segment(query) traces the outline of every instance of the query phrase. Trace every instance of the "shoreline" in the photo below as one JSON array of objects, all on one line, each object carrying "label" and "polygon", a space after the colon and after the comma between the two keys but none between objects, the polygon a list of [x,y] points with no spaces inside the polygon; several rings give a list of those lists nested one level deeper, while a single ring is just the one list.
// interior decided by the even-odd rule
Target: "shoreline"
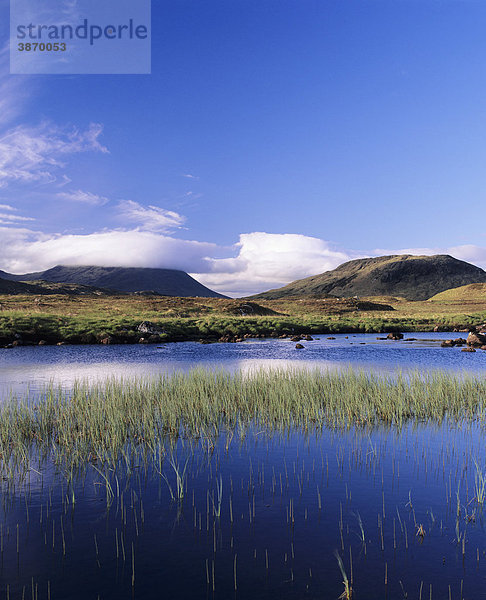
[{"label": "shoreline", "polygon": [[47,332],[37,333],[30,331],[17,332],[6,338],[0,337],[0,349],[7,349],[26,346],[30,347],[49,345],[110,345],[143,344],[151,345],[184,342],[197,342],[201,344],[224,343],[239,343],[252,339],[286,339],[294,342],[307,341],[312,341],[312,336],[342,334],[348,335],[365,334],[387,335],[401,332],[406,333],[432,333],[437,331],[454,334],[461,332],[466,333],[469,329],[449,326],[439,327],[435,325],[417,327],[407,323],[397,323],[385,324],[381,327],[371,328],[365,323],[361,326],[350,327],[347,323],[333,323],[332,327],[326,326],[320,328],[315,326],[307,327],[303,324],[293,323],[284,328],[269,330],[268,325],[261,327],[261,331],[254,331],[255,327],[251,326],[252,331],[245,331],[240,327],[238,333],[224,332],[220,335],[205,334],[201,331],[181,333],[170,333],[163,331],[159,333],[141,333],[135,328],[124,332],[116,331],[107,332],[105,328],[97,333],[90,330],[62,333],[58,330]]},{"label": "shoreline", "polygon": [[486,303],[473,302],[469,304],[414,302],[385,298],[391,305],[345,299],[332,301],[315,298],[252,302],[235,299],[112,296],[108,297],[68,296],[33,297],[0,295],[0,348],[30,345],[83,344],[127,344],[142,343],[155,344],[188,341],[205,343],[220,342],[235,343],[251,338],[291,338],[296,336],[371,333],[378,334],[439,331],[455,333],[463,333],[486,323]]}]

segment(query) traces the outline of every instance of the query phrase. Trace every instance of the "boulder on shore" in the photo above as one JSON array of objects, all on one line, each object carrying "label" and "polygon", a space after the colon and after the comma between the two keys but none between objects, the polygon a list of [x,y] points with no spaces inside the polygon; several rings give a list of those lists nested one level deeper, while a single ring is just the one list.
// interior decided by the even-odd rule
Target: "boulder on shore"
[{"label": "boulder on shore", "polygon": [[166,332],[163,331],[163,330],[158,327],[153,323],[149,321],[144,321],[138,325],[137,330],[140,333],[152,335],[160,335]]},{"label": "boulder on shore", "polygon": [[304,346],[302,344],[298,343],[297,343],[295,347],[297,349],[304,349]]}]

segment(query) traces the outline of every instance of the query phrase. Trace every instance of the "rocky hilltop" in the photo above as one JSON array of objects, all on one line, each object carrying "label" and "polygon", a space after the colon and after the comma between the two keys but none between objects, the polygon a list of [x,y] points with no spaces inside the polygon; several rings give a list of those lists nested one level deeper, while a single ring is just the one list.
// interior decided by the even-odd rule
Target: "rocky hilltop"
[{"label": "rocky hilltop", "polygon": [[53,283],[74,284],[124,292],[151,292],[167,296],[200,297],[212,297],[223,298],[226,297],[206,287],[184,272],[179,270],[151,268],[134,268],[87,266],[72,267],[66,266],[57,266],[45,271],[20,275],[14,275],[0,271],[0,278],[7,280],[19,282],[26,282],[42,280]]},{"label": "rocky hilltop", "polygon": [[473,283],[486,283],[486,271],[469,263],[454,258],[448,255],[421,256],[407,255],[393,255],[353,260],[345,263],[333,270],[318,275],[295,281],[283,287],[253,296],[255,298],[277,299],[292,296],[346,297],[385,296],[399,296],[409,300],[425,300],[442,291]]}]

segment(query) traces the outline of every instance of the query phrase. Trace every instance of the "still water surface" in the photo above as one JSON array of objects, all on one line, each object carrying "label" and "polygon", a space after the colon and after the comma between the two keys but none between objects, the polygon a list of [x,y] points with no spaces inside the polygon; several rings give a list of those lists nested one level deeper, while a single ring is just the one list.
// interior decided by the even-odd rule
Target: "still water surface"
[{"label": "still water surface", "polygon": [[[95,458],[74,473],[48,456],[37,456],[33,445],[30,468],[19,478],[0,480],[0,598],[84,600],[153,599],[337,599],[344,590],[336,550],[353,589],[353,598],[364,600],[413,598],[458,599],[485,598],[486,550],[485,503],[486,458],[484,429],[477,423],[447,423],[411,423],[401,428],[332,430],[294,429],[274,433],[250,427],[249,431],[222,431],[218,440],[180,439],[173,446],[165,439],[165,460],[156,460],[157,448],[131,451],[115,468],[106,468]],[[24,347],[0,351],[0,394],[36,395],[49,382],[69,388],[77,378],[94,382],[110,376],[147,376],[199,367],[249,371],[254,368],[299,367],[337,370],[350,366],[379,372],[441,370],[480,375],[486,370],[486,352],[464,353],[457,348],[440,348],[440,341],[460,334],[407,334],[418,341],[377,341],[377,334],[323,336],[298,351],[290,340],[251,340],[245,343],[201,345],[192,342],[163,345]],[[184,499],[172,500],[170,486],[175,490],[176,476],[171,459],[184,474]]]},{"label": "still water surface", "polygon": [[257,368],[279,368],[287,366],[335,370],[351,367],[388,373],[397,370],[443,370],[457,372],[471,372],[479,375],[486,371],[486,352],[466,353],[459,348],[440,348],[440,341],[467,334],[442,333],[408,333],[404,339],[417,337],[417,341],[377,341],[378,334],[364,334],[352,335],[336,334],[334,341],[323,335],[311,342],[303,342],[304,350],[295,350],[295,343],[288,340],[250,340],[244,343],[228,344],[219,343],[204,345],[194,342],[175,343],[163,345],[64,346],[22,347],[0,351],[0,397],[12,393],[22,394],[28,391],[35,393],[51,382],[69,388],[76,379],[84,379],[93,382],[112,376],[148,376],[200,367],[247,371]]},{"label": "still water surface", "polygon": [[[182,440],[172,449],[181,468],[186,464],[184,499],[172,501],[167,483],[175,487],[175,474],[166,457],[160,475],[146,455],[133,456],[129,476],[123,466],[100,473],[95,462],[69,485],[62,469],[52,470],[40,464],[31,471],[22,490],[2,482],[3,510],[0,514],[0,590],[2,598],[100,599],[181,600],[196,598],[216,600],[289,599],[337,600],[344,588],[335,552],[340,556],[353,588],[353,598],[364,600],[418,598],[468,600],[485,598],[486,540],[483,505],[475,499],[474,457],[484,470],[484,450],[479,429],[474,427],[456,428],[421,425],[408,425],[401,430],[294,432],[283,435],[253,430],[243,438],[223,435],[214,447]],[[106,476],[115,496],[107,503]]]}]

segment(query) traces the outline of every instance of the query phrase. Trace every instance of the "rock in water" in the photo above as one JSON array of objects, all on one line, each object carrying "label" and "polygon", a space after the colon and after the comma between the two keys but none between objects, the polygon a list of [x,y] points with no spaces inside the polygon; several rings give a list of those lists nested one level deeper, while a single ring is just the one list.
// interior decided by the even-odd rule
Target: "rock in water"
[{"label": "rock in water", "polygon": [[387,335],[387,339],[396,340],[400,340],[404,337],[402,333],[398,332],[391,332]]},{"label": "rock in water", "polygon": [[441,346],[442,347],[453,347],[455,344],[455,342],[456,341],[448,339],[450,340],[446,340],[442,341]]},{"label": "rock in water", "polygon": [[471,331],[468,336],[466,342],[468,346],[476,347],[480,347],[484,345],[486,345],[486,335],[480,333],[476,333]]}]

